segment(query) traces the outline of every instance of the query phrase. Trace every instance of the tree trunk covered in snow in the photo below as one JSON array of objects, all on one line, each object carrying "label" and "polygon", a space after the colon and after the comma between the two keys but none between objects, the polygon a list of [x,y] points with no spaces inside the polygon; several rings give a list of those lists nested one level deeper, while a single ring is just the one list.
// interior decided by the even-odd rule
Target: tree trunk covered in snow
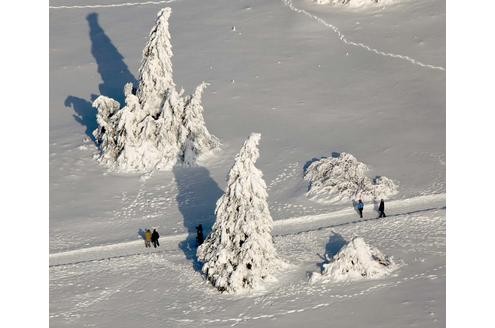
[{"label": "tree trunk covered in snow", "polygon": [[245,143],[236,157],[235,162],[228,175],[228,184],[224,195],[218,200],[216,210],[216,220],[211,233],[197,251],[197,256],[204,264],[202,270],[218,290],[236,293],[249,288],[256,288],[263,279],[267,278],[272,270],[279,262],[272,238],[272,221],[267,202],[266,185],[262,177],[262,172],[254,166],[259,154],[258,145],[261,135],[254,132]]}]

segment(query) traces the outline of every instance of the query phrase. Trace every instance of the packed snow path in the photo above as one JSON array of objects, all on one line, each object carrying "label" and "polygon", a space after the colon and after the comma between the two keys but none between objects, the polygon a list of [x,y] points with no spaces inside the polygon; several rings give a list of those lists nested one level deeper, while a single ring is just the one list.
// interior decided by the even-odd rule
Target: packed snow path
[{"label": "packed snow path", "polygon": [[[279,274],[278,280],[270,284],[266,290],[260,290],[244,296],[221,294],[209,286],[181,251],[177,249],[155,254],[141,254],[111,259],[50,267],[50,292],[57,298],[50,298],[50,321],[52,327],[80,327],[84,326],[113,327],[155,327],[159,326],[174,327],[281,327],[320,326],[327,321],[338,327],[353,327],[357,324],[369,327],[405,327],[410,325],[435,328],[445,326],[445,210],[441,209],[405,215],[392,215],[384,219],[366,221],[302,233],[275,237],[275,243],[282,257],[294,267]],[[307,273],[319,270],[323,252],[333,254],[347,240],[357,235],[364,236],[374,245],[392,255],[403,264],[397,272],[383,279],[340,283],[309,283]],[[349,313],[353,314],[353,320],[349,323]],[[432,199],[429,206],[437,205]]]},{"label": "packed snow path", "polygon": [[[389,218],[436,210],[445,209],[445,194],[435,194],[433,195],[421,196],[407,199],[392,201],[386,204],[386,212],[388,216],[385,218],[377,219],[377,213],[371,204],[365,207],[363,214],[364,218],[360,219],[353,208],[332,212],[315,215],[296,217],[275,221],[273,232],[275,236],[293,235],[317,230],[354,224],[367,221],[382,220]],[[145,249],[143,239],[114,244],[97,246],[50,254],[49,261],[50,267],[123,257],[141,254],[158,252],[175,251],[179,243],[195,236],[190,236],[186,233],[173,235],[163,236],[160,239],[161,246],[158,248]]]},{"label": "packed snow path", "polygon": [[418,66],[435,70],[445,71],[444,67],[428,64],[423,63],[415,59],[405,55],[396,54],[389,52],[382,51],[371,47],[363,43],[359,42],[355,42],[347,39],[345,35],[342,33],[338,27],[307,11],[306,10],[295,7],[292,0],[281,0],[283,4],[296,13],[303,14],[315,20],[319,23],[329,28],[338,35],[339,39],[345,44],[353,46],[362,48],[370,52],[372,52],[382,56],[395,58],[407,61],[413,64]]}]

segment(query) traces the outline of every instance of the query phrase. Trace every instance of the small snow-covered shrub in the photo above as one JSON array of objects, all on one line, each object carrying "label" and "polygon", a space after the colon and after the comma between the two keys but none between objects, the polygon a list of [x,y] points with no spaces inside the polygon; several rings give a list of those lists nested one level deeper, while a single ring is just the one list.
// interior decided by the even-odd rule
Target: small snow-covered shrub
[{"label": "small snow-covered shrub", "polygon": [[353,155],[346,153],[342,153],[337,157],[327,158],[323,158],[312,163],[305,171],[304,179],[310,182],[306,196],[313,200],[330,203],[353,199],[361,199],[364,201],[388,197],[396,194],[399,191],[396,185],[391,179],[384,177],[377,177],[373,180],[367,176],[368,168],[364,163],[358,161]]},{"label": "small snow-covered shrub", "polygon": [[345,6],[353,8],[363,8],[373,6],[378,7],[393,4],[399,1],[397,0],[314,0],[315,3],[323,5],[327,5],[328,4],[336,6]]},{"label": "small snow-covered shrub", "polygon": [[341,281],[348,281],[366,279],[374,279],[383,277],[389,274],[398,268],[398,266],[391,257],[386,256],[374,247],[370,246],[360,237],[355,237],[347,244],[327,263],[323,264],[323,268],[322,273],[314,272],[310,278],[310,282],[325,281],[330,281],[334,282]]},{"label": "small snow-covered shrub", "polygon": [[254,166],[259,156],[258,144],[260,139],[260,134],[254,132],[244,143],[228,175],[228,183],[224,195],[218,200],[216,210],[216,221],[210,234],[197,251],[198,258],[203,264],[202,271],[210,282],[219,290],[231,293],[238,293],[258,288],[263,281],[272,279],[271,273],[279,266],[284,264],[278,257],[274,246],[271,232],[273,223],[267,202],[266,185],[262,177],[262,172]]},{"label": "small snow-covered shrub", "polygon": [[219,140],[208,131],[205,125],[201,100],[203,92],[207,84],[203,82],[199,85],[193,95],[183,96],[184,90],[177,91],[173,78],[173,72],[171,59],[173,55],[171,46],[168,20],[171,13],[171,8],[164,8],[158,14],[156,22],[150,32],[139,70],[139,84],[136,95],[133,91],[133,86],[129,82],[124,89],[126,106],[121,109],[119,103],[109,97],[99,96],[92,105],[98,110],[97,119],[99,127],[94,133],[101,152],[99,161],[113,170],[123,172],[150,172],[156,170],[170,170],[177,162],[188,166],[195,165],[197,158],[208,154],[220,146]]}]

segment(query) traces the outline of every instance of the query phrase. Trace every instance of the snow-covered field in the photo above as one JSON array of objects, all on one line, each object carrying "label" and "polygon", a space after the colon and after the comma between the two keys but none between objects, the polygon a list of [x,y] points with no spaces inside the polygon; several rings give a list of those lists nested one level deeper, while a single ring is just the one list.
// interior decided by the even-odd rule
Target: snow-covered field
[{"label": "snow-covered field", "polygon": [[[50,0],[50,326],[55,327],[151,327],[212,326],[298,327],[302,325],[346,327],[445,327],[445,1],[405,0],[386,6],[358,8],[317,4],[309,0],[185,0],[129,2],[118,0]],[[221,140],[222,150],[197,167],[155,173],[151,177],[110,173],[93,158],[97,151],[90,134],[96,127],[96,111],[90,104],[101,93],[121,101],[124,83],[136,80],[143,48],[158,11],[165,6],[172,7],[170,22],[175,83],[190,93],[203,80],[211,84],[202,95],[207,129]],[[195,250],[188,246],[198,223],[211,228],[215,203],[222,194],[234,156],[251,131],[261,133],[259,167],[268,186],[270,212],[274,220],[275,245],[279,256],[293,265],[264,291],[243,297],[220,294],[204,280],[192,258]],[[370,203],[365,206],[364,220],[359,220],[349,201],[329,205],[308,200],[304,169],[316,159],[332,156],[333,152],[348,152],[370,167],[369,176],[384,175],[398,183],[398,193],[387,201],[387,218],[373,220],[377,215]],[[309,283],[310,272],[320,271],[325,252],[334,252],[356,235],[402,264],[390,276],[377,280],[340,283]],[[145,249],[138,230],[157,226],[163,241],[158,251]]]}]

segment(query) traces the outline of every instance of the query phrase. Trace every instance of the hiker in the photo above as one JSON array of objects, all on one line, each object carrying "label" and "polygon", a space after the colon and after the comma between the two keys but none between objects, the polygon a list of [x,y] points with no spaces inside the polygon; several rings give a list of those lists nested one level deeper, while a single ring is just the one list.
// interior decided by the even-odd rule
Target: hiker
[{"label": "hiker", "polygon": [[148,228],[145,233],[145,246],[146,248],[151,247],[150,243],[152,234],[150,230]]},{"label": "hiker", "polygon": [[378,210],[379,212],[379,218],[386,217],[385,213],[384,212],[385,208],[384,201],[385,200],[381,199]]},{"label": "hiker", "polygon": [[154,248],[155,248],[160,245],[158,240],[160,236],[159,237],[159,233],[155,230],[157,229],[153,229],[153,233],[151,235],[151,241],[153,244]]},{"label": "hiker", "polygon": [[364,205],[361,199],[360,198],[356,207],[358,209],[360,216],[360,218],[363,218],[362,212],[363,214]]},{"label": "hiker", "polygon": [[204,239],[203,233],[202,224],[199,224],[196,228],[197,232],[197,236],[196,238],[197,242],[197,246],[199,246],[203,243]]}]

